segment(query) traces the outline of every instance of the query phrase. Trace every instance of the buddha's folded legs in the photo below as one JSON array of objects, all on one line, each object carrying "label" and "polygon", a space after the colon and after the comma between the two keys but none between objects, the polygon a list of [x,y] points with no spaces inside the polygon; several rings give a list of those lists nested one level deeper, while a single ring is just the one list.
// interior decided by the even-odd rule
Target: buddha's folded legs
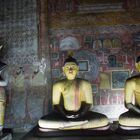
[{"label": "buddha's folded legs", "polygon": [[85,124],[88,123],[88,120],[82,121],[64,121],[62,120],[58,122],[59,121],[53,121],[43,120],[39,120],[39,126],[43,128],[58,129],[62,130],[65,129],[73,129],[79,127],[80,127]]},{"label": "buddha's folded legs", "polygon": [[82,118],[71,120],[65,118],[65,119],[63,118],[57,114],[53,113],[46,116],[40,119],[38,123],[40,128],[43,132],[43,129],[48,129],[52,130],[56,129],[63,130],[68,130],[85,129],[98,129],[102,128],[102,130],[103,130],[108,128],[108,124],[109,122],[106,116],[102,114],[94,112],[91,112],[91,111],[87,113],[87,115]]},{"label": "buddha's folded legs", "polygon": [[140,129],[140,114],[138,114],[133,112],[127,111],[129,112],[126,112],[120,115],[119,120],[120,127],[123,129],[130,130]]}]

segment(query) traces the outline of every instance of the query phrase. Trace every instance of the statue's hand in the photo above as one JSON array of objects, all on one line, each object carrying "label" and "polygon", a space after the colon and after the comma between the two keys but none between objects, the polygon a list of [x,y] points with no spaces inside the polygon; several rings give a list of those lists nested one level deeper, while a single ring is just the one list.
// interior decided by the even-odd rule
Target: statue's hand
[{"label": "statue's hand", "polygon": [[85,116],[90,109],[91,104],[90,104],[83,102],[81,103],[81,107],[77,113],[78,115],[78,117],[81,117]]},{"label": "statue's hand", "polygon": [[140,108],[137,107],[137,106],[130,103],[126,103],[125,105],[128,110],[129,108],[129,110],[137,113],[140,114]]},{"label": "statue's hand", "polygon": [[79,118],[79,114],[75,114],[77,115],[67,115],[66,117],[70,119],[74,119]]}]

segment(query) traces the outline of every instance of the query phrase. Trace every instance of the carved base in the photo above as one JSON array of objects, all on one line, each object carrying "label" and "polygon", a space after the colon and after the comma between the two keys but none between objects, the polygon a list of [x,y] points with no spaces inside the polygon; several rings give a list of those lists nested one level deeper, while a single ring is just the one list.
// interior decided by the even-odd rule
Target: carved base
[{"label": "carved base", "polygon": [[1,132],[0,140],[12,140],[12,134],[10,133],[3,133]]},{"label": "carved base", "polygon": [[115,130],[116,134],[126,135],[130,136],[128,135],[139,135],[140,133],[140,129],[132,130],[127,130],[123,129],[119,126],[117,130],[116,128],[116,132]]},{"label": "carved base", "polygon": [[1,132],[0,130],[0,140],[12,140],[12,133],[13,135],[12,129],[7,128],[4,128],[4,130],[3,128]]},{"label": "carved base", "polygon": [[4,134],[2,133],[4,132],[0,131],[0,137]]},{"label": "carved base", "polygon": [[110,135],[114,133],[111,129],[103,130],[86,129],[72,130],[65,130],[53,131],[43,132],[39,130],[39,126],[36,126],[33,130],[33,134],[38,137],[53,137],[58,136],[56,137],[63,136],[103,136]]}]

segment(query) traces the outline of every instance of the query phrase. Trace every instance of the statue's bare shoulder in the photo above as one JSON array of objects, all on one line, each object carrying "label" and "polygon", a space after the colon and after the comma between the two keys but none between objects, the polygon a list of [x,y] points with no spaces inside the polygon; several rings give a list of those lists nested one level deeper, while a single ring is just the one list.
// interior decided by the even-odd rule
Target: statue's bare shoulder
[{"label": "statue's bare shoulder", "polygon": [[53,88],[59,89],[63,87],[64,87],[65,83],[66,83],[66,79],[62,79],[62,80],[57,81],[53,84]]},{"label": "statue's bare shoulder", "polygon": [[140,75],[135,75],[137,76],[133,76],[127,79],[126,82],[127,83],[132,83],[130,84],[137,83],[139,80],[140,82]]},{"label": "statue's bare shoulder", "polygon": [[80,85],[85,87],[86,86],[90,86],[91,84],[88,80],[79,78],[76,79],[79,81]]}]

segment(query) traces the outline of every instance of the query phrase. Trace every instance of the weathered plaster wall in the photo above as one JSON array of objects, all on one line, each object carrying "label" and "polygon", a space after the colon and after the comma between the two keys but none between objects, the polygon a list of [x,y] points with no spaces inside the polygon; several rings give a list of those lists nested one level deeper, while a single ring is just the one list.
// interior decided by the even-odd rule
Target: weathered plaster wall
[{"label": "weathered plaster wall", "polygon": [[[46,92],[47,90],[46,83],[48,79],[46,77],[46,59],[42,52],[42,47],[45,43],[39,42],[39,36],[40,32],[39,27],[40,16],[39,15],[38,4],[36,0],[10,0],[12,1],[5,0],[0,1],[0,40],[4,46],[4,47],[0,54],[1,60],[7,64],[8,66],[4,74],[8,80],[8,84],[6,88],[6,95],[7,99],[5,121],[5,127],[12,128],[17,131],[29,130],[31,128],[35,125],[40,117],[43,116],[44,109],[44,105],[47,105],[46,101]],[[40,25],[44,24],[43,20]],[[39,43],[41,47],[39,49]],[[42,35],[40,38],[42,39]]]},{"label": "weathered plaster wall", "polygon": [[[42,1],[30,0],[14,0],[10,1],[6,0],[4,1],[0,1],[0,38],[4,45],[4,48],[1,52],[1,60],[5,62],[8,66],[5,75],[8,79],[8,85],[6,88],[6,94],[7,98],[5,122],[5,127],[13,128],[18,131],[28,130],[34,126],[42,115],[47,113],[50,107],[48,102],[51,102],[51,75],[53,81],[63,77],[61,70],[62,63],[67,55],[67,51],[62,49],[66,47],[63,44],[60,50],[61,42],[63,39],[71,37],[78,42],[78,49],[75,49],[75,46],[69,46],[74,48],[75,56],[76,57],[83,62],[84,67],[80,67],[85,71],[80,71],[80,76],[89,80],[90,80],[93,86],[94,100],[95,110],[107,114],[108,117],[117,119],[118,115],[125,110],[123,103],[123,87],[122,89],[125,77],[117,80],[120,83],[121,89],[113,89],[111,82],[112,73],[118,71],[122,71],[126,70],[126,77],[128,69],[130,72],[130,76],[135,73],[134,63],[136,56],[140,55],[139,42],[135,42],[135,38],[139,37],[140,27],[139,22],[140,24],[139,10],[137,6],[137,0],[133,1],[133,6],[130,5],[131,0],[127,0],[126,8],[119,12],[101,13],[78,14],[78,5],[80,4],[78,0],[64,1],[66,0],[49,0],[48,11],[46,4],[47,0]],[[107,85],[102,82],[104,78],[108,80]],[[117,47],[113,48],[115,46],[113,42],[116,42]]]}]

